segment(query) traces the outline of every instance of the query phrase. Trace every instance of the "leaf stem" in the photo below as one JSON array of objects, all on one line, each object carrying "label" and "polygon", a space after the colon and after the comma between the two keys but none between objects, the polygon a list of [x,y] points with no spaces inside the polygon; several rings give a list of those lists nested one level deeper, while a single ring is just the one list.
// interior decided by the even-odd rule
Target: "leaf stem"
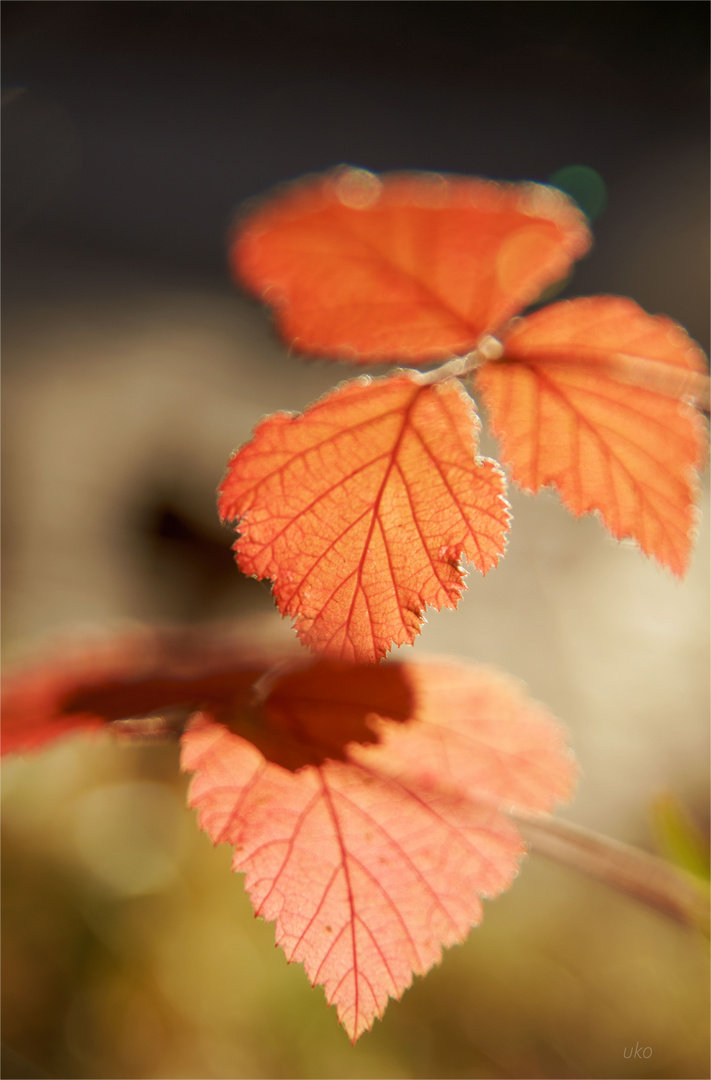
[{"label": "leaf stem", "polygon": [[[711,394],[709,375],[697,371],[681,368],[654,359],[615,352],[601,360],[593,354],[591,365],[592,370],[598,369],[625,383],[648,389],[663,396],[688,400],[703,412],[708,414]],[[482,339],[474,350],[460,357],[456,357],[427,372],[420,374],[419,379],[425,386],[445,381],[451,378],[462,378],[485,363],[502,359],[504,354],[504,347],[497,337],[488,335]],[[555,356],[556,362],[562,363],[560,356]]]},{"label": "leaf stem", "polygon": [[557,818],[535,818],[520,814],[512,814],[532,850],[589,875],[659,911],[683,925],[700,929],[709,936],[709,898],[703,882],[657,857],[606,836]]},{"label": "leaf stem", "polygon": [[503,346],[499,340],[491,335],[487,335],[480,341],[475,350],[460,357],[456,357],[429,371],[419,375],[419,380],[422,384],[428,385],[445,381],[452,378],[461,378],[482,365],[488,361],[497,360],[503,355]]}]

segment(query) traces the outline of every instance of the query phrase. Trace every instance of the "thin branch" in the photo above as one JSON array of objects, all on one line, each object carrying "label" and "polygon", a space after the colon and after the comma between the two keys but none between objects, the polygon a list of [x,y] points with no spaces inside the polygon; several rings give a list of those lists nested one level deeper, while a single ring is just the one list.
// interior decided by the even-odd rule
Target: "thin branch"
[{"label": "thin branch", "polygon": [[456,357],[425,373],[419,373],[419,381],[424,385],[442,382],[452,378],[462,378],[488,361],[499,360],[503,355],[503,346],[499,340],[491,335],[487,335],[480,341],[475,350],[461,357]]},{"label": "thin branch", "polygon": [[[593,350],[586,364],[590,370],[599,370],[624,383],[642,387],[663,396],[690,402],[708,415],[711,383],[708,374],[675,366],[663,361],[622,353],[613,353],[602,357]],[[462,378],[489,361],[506,361],[503,344],[496,338],[488,334],[480,341],[475,350],[463,356],[454,358],[427,372],[420,374],[419,381],[426,385],[442,382],[452,378]],[[564,364],[564,349],[557,349],[554,361],[558,364]],[[569,361],[573,366],[580,366],[577,361]]]},{"label": "thin branch", "polygon": [[709,936],[709,897],[703,883],[661,859],[633,847],[558,818],[537,818],[513,814],[532,850],[589,875],[663,913],[683,925],[700,929]]}]

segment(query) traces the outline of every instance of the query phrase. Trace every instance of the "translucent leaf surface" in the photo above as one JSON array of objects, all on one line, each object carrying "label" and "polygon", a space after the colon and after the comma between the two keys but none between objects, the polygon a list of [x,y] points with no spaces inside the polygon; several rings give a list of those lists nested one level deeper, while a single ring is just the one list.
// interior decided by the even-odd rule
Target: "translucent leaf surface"
[{"label": "translucent leaf surface", "polygon": [[[302,962],[312,983],[321,984],[353,1041],[383,1012],[389,997],[399,997],[415,974],[422,974],[440,959],[442,947],[462,941],[482,916],[481,896],[495,896],[512,883],[525,846],[505,811],[513,805],[542,813],[571,792],[575,769],[559,728],[542,708],[528,700],[518,685],[489,669],[440,663],[436,666],[392,665],[412,685],[412,721],[396,724],[384,714],[370,716],[383,742],[373,745],[349,744],[343,761],[329,760],[291,772],[265,759],[252,743],[203,716],[183,737],[183,768],[195,773],[188,799],[213,842],[227,842],[235,848],[233,868],[242,872],[257,913],[276,924],[276,938],[289,960]],[[324,708],[327,696],[317,689],[330,662],[321,661],[301,674],[301,689],[317,693]],[[334,728],[342,706],[342,693],[332,703]],[[376,680],[387,673],[391,665],[367,669]]]},{"label": "translucent leaf surface", "polygon": [[494,462],[476,457],[477,421],[470,402],[455,382],[427,386],[407,374],[381,380],[356,380],[325,396],[300,415],[275,414],[260,423],[251,442],[234,455],[220,488],[219,509],[222,520],[235,521],[241,533],[234,549],[243,572],[274,581],[274,596],[282,614],[296,618],[295,627],[302,641],[331,656],[360,661],[379,661],[393,644],[411,643],[420,629],[425,605],[455,607],[464,586],[463,555],[482,573],[493,567],[504,550],[508,516],[503,475]]},{"label": "translucent leaf surface", "polygon": [[487,364],[477,372],[475,383],[487,406],[493,431],[498,437],[515,482],[532,493],[549,484],[557,488],[565,505],[577,515],[597,509],[615,538],[634,538],[644,551],[681,576],[688,563],[695,521],[695,468],[702,459],[706,436],[700,415],[678,396],[695,386],[694,376],[705,370],[704,355],[679,326],[667,318],[649,316],[630,300],[608,297],[593,297],[552,305],[516,322],[505,341],[505,360]]},{"label": "translucent leaf surface", "polygon": [[46,647],[34,659],[4,674],[2,688],[2,753],[30,751],[73,731],[95,730],[116,721],[137,720],[136,725],[114,726],[116,732],[164,735],[172,730],[168,718],[174,715],[179,726],[196,708],[229,704],[233,710],[249,702],[254,682],[281,658],[278,652],[266,648],[258,649],[223,625],[216,632],[208,628],[143,628],[98,639],[81,636]]},{"label": "translucent leaf surface", "polygon": [[274,309],[278,327],[285,340],[300,352],[364,363],[399,361],[409,364],[442,359],[470,351],[485,333],[495,333],[552,283],[566,276],[573,261],[584,254],[590,242],[583,216],[560,191],[533,184],[498,184],[478,179],[422,173],[376,176],[361,169],[344,168],[288,186],[247,213],[235,232],[230,257],[237,279]]},{"label": "translucent leaf surface", "polygon": [[[3,704],[10,719],[3,750],[28,750],[77,728],[110,724],[112,731],[164,737],[188,724],[182,739],[182,767],[195,773],[188,798],[213,842],[228,842],[235,848],[234,869],[243,871],[257,913],[275,922],[277,938],[289,959],[302,962],[313,983],[321,983],[354,1041],[410,983],[413,973],[423,974],[440,958],[442,947],[462,941],[482,915],[481,897],[497,895],[512,882],[525,846],[507,814],[512,808],[542,814],[570,795],[576,771],[561,728],[509,678],[490,669],[446,662],[372,666],[262,652],[203,630],[148,630],[57,655],[12,679]],[[169,721],[180,710],[176,728]]]}]

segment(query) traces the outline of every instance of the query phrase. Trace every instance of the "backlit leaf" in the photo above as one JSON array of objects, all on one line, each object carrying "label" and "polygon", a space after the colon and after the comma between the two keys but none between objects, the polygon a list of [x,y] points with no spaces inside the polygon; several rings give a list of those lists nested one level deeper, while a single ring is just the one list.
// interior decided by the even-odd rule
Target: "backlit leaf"
[{"label": "backlit leaf", "polygon": [[[343,761],[329,760],[291,772],[267,760],[251,743],[204,716],[183,737],[182,768],[195,773],[188,796],[212,842],[227,842],[234,847],[233,869],[242,871],[257,914],[276,923],[276,938],[289,960],[302,962],[312,983],[321,984],[353,1041],[384,1011],[389,997],[399,997],[415,974],[423,974],[440,959],[442,947],[462,941],[482,916],[481,896],[495,896],[511,884],[526,846],[505,811],[514,805],[532,812],[547,812],[558,799],[569,798],[576,771],[559,728],[543,708],[529,701],[515,683],[490,669],[444,663],[436,665],[395,665],[354,669],[353,689],[366,671],[376,681],[392,669],[412,685],[412,721],[394,724],[385,710],[369,719],[383,741],[375,745],[349,744]],[[315,695],[324,709],[332,692],[333,725],[337,728],[344,697],[337,678],[324,681],[324,674],[345,670],[323,659],[299,674],[299,696]],[[288,676],[280,695],[288,697]]]},{"label": "backlit leaf", "polygon": [[379,737],[369,720],[374,714],[387,715],[391,721],[405,721],[413,715],[414,692],[412,681],[401,666],[358,666],[336,661],[314,661],[301,651],[255,645],[242,630],[222,624],[216,627],[178,628],[143,628],[103,639],[68,640],[4,677],[2,692],[2,753],[21,752],[37,748],[75,730],[90,730],[109,725],[114,734],[155,738],[168,737],[182,729],[192,713],[205,711],[232,731],[250,740],[270,760],[291,769],[344,757],[344,747],[351,742],[375,742]]},{"label": "backlit leaf", "polygon": [[635,538],[641,549],[680,576],[687,568],[695,521],[695,469],[703,458],[704,425],[693,407],[678,398],[693,392],[699,373],[705,371],[704,355],[679,326],[665,317],[648,315],[629,299],[594,297],[551,305],[516,323],[504,341],[504,360],[484,365],[476,374],[475,384],[487,404],[492,428],[502,444],[503,459],[510,465],[513,479],[523,488],[534,492],[547,485],[555,486],[565,504],[576,516],[596,509],[615,538]]},{"label": "backlit leaf", "polygon": [[413,715],[415,690],[408,672],[400,665],[393,664],[380,667],[319,659],[315,662],[309,659],[306,663],[289,662],[271,669],[257,685],[251,709],[235,709],[231,702],[220,710],[211,709],[211,715],[237,734],[242,735],[255,745],[268,760],[293,770],[305,765],[320,764],[327,759],[345,759],[347,744],[375,742],[380,737],[371,720],[376,715],[385,715],[392,721],[406,721]]},{"label": "backlit leaf", "polygon": [[458,382],[426,385],[413,373],[376,381],[356,380],[325,396],[300,415],[275,414],[260,423],[252,439],[232,459],[220,488],[219,509],[222,519],[236,522],[241,534],[234,549],[243,572],[274,581],[273,592],[282,615],[293,617],[301,640],[328,655],[356,661],[377,661],[395,644],[411,643],[419,632],[425,606],[455,607],[464,587],[463,556],[483,573],[494,566],[503,552],[508,521],[504,479],[495,462],[476,457],[477,419]]},{"label": "backlit leaf", "polygon": [[278,327],[285,340],[299,352],[363,363],[398,361],[410,364],[443,359],[470,351],[484,334],[495,333],[548,286],[564,277],[590,245],[584,218],[562,192],[535,184],[499,184],[478,179],[422,173],[376,176],[361,169],[343,168],[288,186],[245,215],[234,236],[230,259],[238,281],[274,308]]},{"label": "backlit leaf", "polygon": [[[171,716],[183,722],[196,708],[230,706],[234,713],[250,702],[253,683],[281,658],[273,649],[257,649],[222,626],[217,629],[144,628],[99,639],[84,636],[49,647],[34,660],[4,674],[2,685],[2,753],[31,751],[74,731],[95,730],[110,724],[117,733],[159,736],[171,733]],[[131,725],[114,725],[114,721],[137,720]]]},{"label": "backlit leaf", "polygon": [[[482,915],[481,897],[496,895],[510,885],[526,847],[506,811],[544,814],[571,794],[576,770],[561,727],[512,680],[491,669],[444,661],[414,664],[359,665],[256,648],[222,628],[222,638],[209,628],[144,630],[64,651],[8,680],[4,689],[4,751],[30,749],[81,726],[109,725],[111,731],[165,737],[188,724],[182,739],[182,767],[195,773],[188,798],[213,842],[228,842],[235,848],[234,869],[246,871],[246,884],[258,914],[276,922],[276,936],[290,960],[302,961],[313,984],[321,983],[354,1041],[410,983],[414,973],[424,974],[440,958],[442,948],[463,940]],[[175,726],[170,723],[175,708],[182,711]]]}]

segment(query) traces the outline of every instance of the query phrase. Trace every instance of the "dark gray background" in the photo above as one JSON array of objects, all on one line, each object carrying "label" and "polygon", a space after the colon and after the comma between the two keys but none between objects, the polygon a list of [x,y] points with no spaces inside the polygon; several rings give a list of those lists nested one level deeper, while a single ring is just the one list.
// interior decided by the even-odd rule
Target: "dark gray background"
[{"label": "dark gray background", "polygon": [[[239,201],[285,179],[345,161],[372,169],[419,168],[485,175],[494,178],[543,180],[567,164],[585,164],[600,172],[608,188],[608,211],[596,225],[597,251],[577,272],[575,290],[629,293],[650,310],[668,309],[707,347],[708,5],[704,3],[335,2],[331,3],[53,3],[8,1],[3,8],[4,164],[5,288],[40,288],[41,269],[22,259],[31,242],[140,262],[174,274],[224,276],[224,233]],[[45,288],[58,288],[58,268]]]}]

